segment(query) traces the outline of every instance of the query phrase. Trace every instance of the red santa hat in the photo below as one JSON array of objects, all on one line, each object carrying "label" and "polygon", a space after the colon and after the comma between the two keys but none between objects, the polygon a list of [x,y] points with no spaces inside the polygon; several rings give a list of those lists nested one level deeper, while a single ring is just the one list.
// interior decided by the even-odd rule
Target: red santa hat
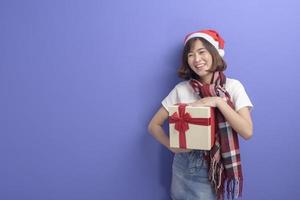
[{"label": "red santa hat", "polygon": [[212,30],[202,30],[194,32],[193,32],[189,34],[185,37],[184,44],[186,44],[190,39],[200,37],[200,38],[204,38],[206,40],[216,48],[219,53],[220,56],[223,57],[224,57],[225,52],[224,49],[224,41],[223,39],[216,31]]}]

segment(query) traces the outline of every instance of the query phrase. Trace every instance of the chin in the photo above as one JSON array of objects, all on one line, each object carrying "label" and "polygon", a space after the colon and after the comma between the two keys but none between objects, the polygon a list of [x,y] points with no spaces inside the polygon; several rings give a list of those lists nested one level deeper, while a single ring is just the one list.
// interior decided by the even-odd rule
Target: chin
[{"label": "chin", "polygon": [[198,76],[202,77],[208,75],[207,73],[197,73]]}]

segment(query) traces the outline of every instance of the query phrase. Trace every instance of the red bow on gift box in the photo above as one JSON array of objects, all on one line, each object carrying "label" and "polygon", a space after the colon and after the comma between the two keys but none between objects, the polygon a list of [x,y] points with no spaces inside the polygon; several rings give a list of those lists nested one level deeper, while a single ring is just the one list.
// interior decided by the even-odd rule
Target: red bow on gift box
[{"label": "red bow on gift box", "polygon": [[179,144],[180,148],[186,148],[186,139],[185,134],[186,132],[189,128],[189,124],[202,125],[207,126],[211,125],[211,118],[192,118],[189,113],[186,113],[185,111],[187,104],[179,104],[178,109],[178,113],[176,112],[172,114],[173,115],[169,117],[169,122],[170,124],[175,123],[175,131],[176,129],[179,133]]}]

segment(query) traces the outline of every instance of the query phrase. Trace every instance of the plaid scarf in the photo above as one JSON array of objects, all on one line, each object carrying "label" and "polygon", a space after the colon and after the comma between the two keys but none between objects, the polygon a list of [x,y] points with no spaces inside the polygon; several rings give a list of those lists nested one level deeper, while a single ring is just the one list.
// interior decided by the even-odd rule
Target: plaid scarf
[{"label": "plaid scarf", "polygon": [[[242,192],[243,180],[239,147],[238,136],[235,130],[233,130],[220,111],[216,109],[216,133],[215,143],[210,151],[205,152],[205,157],[208,161],[209,169],[209,179],[213,185],[215,189],[217,196],[217,200],[224,200],[225,187],[226,189],[228,199],[232,199],[240,197]],[[234,106],[230,99],[230,95],[225,89],[226,78],[223,72],[216,71],[213,75],[211,82],[211,84],[203,84],[196,80],[192,78],[189,82],[195,91],[201,98],[208,97],[218,96],[226,100],[227,104],[234,109]]]}]

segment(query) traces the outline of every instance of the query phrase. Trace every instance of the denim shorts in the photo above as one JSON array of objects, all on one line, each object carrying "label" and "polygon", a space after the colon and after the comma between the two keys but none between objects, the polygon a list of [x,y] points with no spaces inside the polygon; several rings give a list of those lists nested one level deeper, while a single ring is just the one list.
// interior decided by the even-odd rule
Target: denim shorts
[{"label": "denim shorts", "polygon": [[216,196],[212,186],[208,178],[208,167],[206,162],[203,157],[203,151],[198,150],[194,150],[187,153],[176,153],[174,156],[172,168],[171,196],[172,200],[215,200]]}]

